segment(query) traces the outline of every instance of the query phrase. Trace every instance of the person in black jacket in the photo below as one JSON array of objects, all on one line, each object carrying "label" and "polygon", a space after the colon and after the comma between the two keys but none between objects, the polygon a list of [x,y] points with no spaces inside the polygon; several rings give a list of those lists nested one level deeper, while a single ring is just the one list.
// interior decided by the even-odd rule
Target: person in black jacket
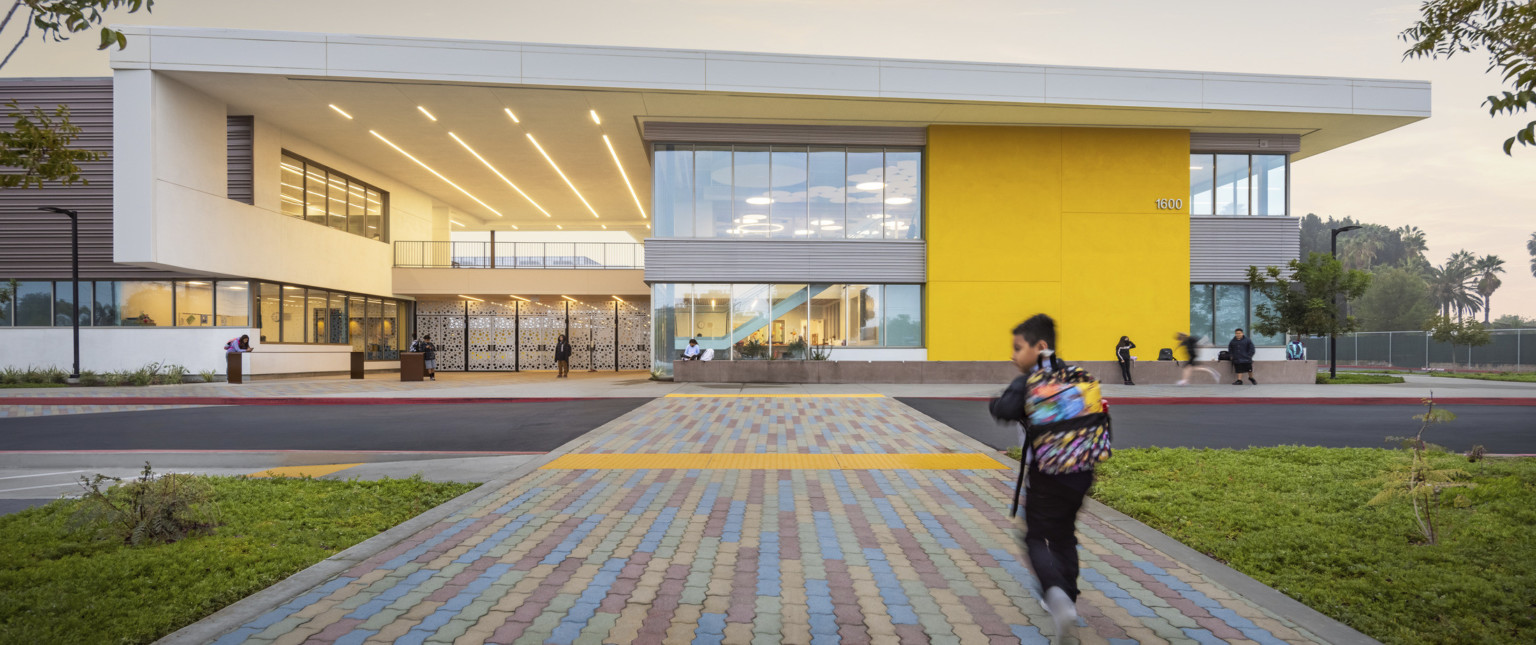
[{"label": "person in black jacket", "polygon": [[[1045,604],[1056,628],[1057,642],[1064,642],[1076,626],[1079,566],[1075,533],[1075,519],[1094,478],[1093,470],[1055,475],[1043,473],[1033,461],[1027,461],[1027,483],[1024,514],[1026,527],[1024,542],[1033,570],[1044,592]],[[1014,328],[1013,361],[1023,374],[1015,379],[1000,396],[990,402],[989,411],[996,420],[1022,423],[1027,419],[1028,377],[1037,369],[1060,369],[1063,365],[1054,352],[1056,337],[1054,321],[1044,314],[1037,314]],[[1033,438],[1022,424],[1020,440],[1027,456]]]},{"label": "person in black jacket", "polygon": [[569,360],[573,352],[573,348],[563,333],[558,338],[555,348],[555,358],[558,368],[557,378],[564,378],[568,377],[569,367]]},{"label": "person in black jacket", "polygon": [[425,373],[430,380],[435,381],[435,370],[436,346],[432,341],[430,335],[424,335],[420,345],[420,350],[423,354]]},{"label": "person in black jacket", "polygon": [[1229,342],[1228,351],[1233,370],[1237,377],[1233,384],[1242,385],[1242,375],[1246,373],[1251,384],[1256,385],[1256,381],[1253,377],[1253,361],[1256,351],[1255,346],[1251,339],[1246,336],[1243,329],[1239,328],[1234,330],[1234,338]]},{"label": "person in black jacket", "polygon": [[1129,351],[1137,346],[1126,336],[1122,336],[1116,348],[1116,356],[1120,366],[1125,385],[1134,385],[1131,373],[1131,359]]}]

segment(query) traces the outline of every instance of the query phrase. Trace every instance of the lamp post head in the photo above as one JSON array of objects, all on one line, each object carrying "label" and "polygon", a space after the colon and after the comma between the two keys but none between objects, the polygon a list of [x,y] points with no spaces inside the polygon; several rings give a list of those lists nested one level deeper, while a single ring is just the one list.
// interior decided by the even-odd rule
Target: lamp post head
[{"label": "lamp post head", "polygon": [[1333,229],[1335,234],[1346,232],[1363,228],[1362,226],[1356,225],[1351,225]]},{"label": "lamp post head", "polygon": [[46,206],[38,207],[38,210],[56,213],[66,215],[72,218],[78,217],[78,212],[73,210],[56,207]]}]

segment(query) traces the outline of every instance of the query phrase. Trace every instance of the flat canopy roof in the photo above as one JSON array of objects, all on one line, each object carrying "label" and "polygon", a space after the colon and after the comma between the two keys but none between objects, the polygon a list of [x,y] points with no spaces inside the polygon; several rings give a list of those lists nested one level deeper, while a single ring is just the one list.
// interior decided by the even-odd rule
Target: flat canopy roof
[{"label": "flat canopy roof", "polygon": [[[544,44],[217,29],[129,26],[130,48],[111,52],[113,69],[160,71],[230,104],[230,114],[250,114],[367,164],[493,224],[552,228],[555,223],[595,229],[599,222],[642,235],[650,205],[649,156],[641,133],[646,122],[801,124],[850,126],[1005,125],[1172,128],[1211,133],[1300,134],[1298,160],[1429,117],[1430,83],[1417,81],[1079,67]],[[504,214],[500,218],[380,143],[369,131],[378,131]],[[452,130],[529,196],[521,197],[446,134]],[[356,120],[341,122],[327,105],[344,107]],[[628,174],[634,196],[621,178],[615,156]],[[561,178],[542,154],[554,160],[567,177]],[[417,106],[426,107],[438,121],[428,122]],[[524,137],[535,135],[543,154]]]}]

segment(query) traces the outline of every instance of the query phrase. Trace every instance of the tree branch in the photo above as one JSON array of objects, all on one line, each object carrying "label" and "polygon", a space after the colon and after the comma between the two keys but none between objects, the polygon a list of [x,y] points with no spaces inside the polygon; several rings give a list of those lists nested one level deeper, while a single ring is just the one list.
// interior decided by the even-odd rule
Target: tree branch
[{"label": "tree branch", "polygon": [[0,23],[0,32],[3,32],[8,25],[16,11],[22,6],[21,0],[15,0],[10,10],[6,14],[5,18]]},{"label": "tree branch", "polygon": [[14,55],[20,47],[26,40],[29,35],[34,20],[32,20],[35,10],[28,15],[26,28],[21,36],[3,60],[0,60],[0,69],[3,69],[4,67]]}]

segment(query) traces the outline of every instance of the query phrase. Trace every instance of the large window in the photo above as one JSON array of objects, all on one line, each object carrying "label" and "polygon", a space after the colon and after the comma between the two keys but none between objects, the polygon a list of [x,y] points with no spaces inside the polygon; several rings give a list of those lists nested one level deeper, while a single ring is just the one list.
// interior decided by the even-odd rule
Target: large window
[{"label": "large window", "polygon": [[654,147],[653,200],[657,237],[719,237],[745,239],[918,239],[921,234],[922,150],[906,148],[873,148],[776,145],[658,144]]},{"label": "large window", "polygon": [[353,351],[364,351],[366,360],[396,360],[409,338],[408,323],[412,309],[407,301],[374,297],[289,285],[260,283],[256,300],[262,342],[274,343],[350,345]]},{"label": "large window", "polygon": [[111,327],[188,326],[200,327],[221,326],[243,327],[249,323],[248,283],[244,281],[185,280],[169,281],[81,281],[78,292],[80,306],[75,307],[74,290],[70,281],[18,281],[0,280],[0,326],[44,326],[67,327],[72,325],[72,315],[78,315],[81,326]]},{"label": "large window", "polygon": [[655,366],[665,373],[691,339],[713,352],[714,360],[803,360],[819,347],[922,347],[921,285],[769,284],[655,284],[652,290]]},{"label": "large window", "polygon": [[284,214],[374,240],[388,241],[388,193],[356,179],[283,150],[280,172],[281,179],[280,202]]},{"label": "large window", "polygon": [[1249,287],[1243,284],[1191,284],[1190,334],[1202,338],[1204,343],[1223,349],[1233,337],[1235,329],[1242,328],[1258,346],[1282,346],[1285,342],[1283,335],[1272,335],[1268,336],[1257,334],[1252,328],[1257,319],[1255,312],[1258,305],[1266,302],[1261,294],[1251,293]]},{"label": "large window", "polygon": [[1287,155],[1212,154],[1197,153],[1190,155],[1190,211],[1191,215],[1264,216],[1282,216],[1287,214]]}]

